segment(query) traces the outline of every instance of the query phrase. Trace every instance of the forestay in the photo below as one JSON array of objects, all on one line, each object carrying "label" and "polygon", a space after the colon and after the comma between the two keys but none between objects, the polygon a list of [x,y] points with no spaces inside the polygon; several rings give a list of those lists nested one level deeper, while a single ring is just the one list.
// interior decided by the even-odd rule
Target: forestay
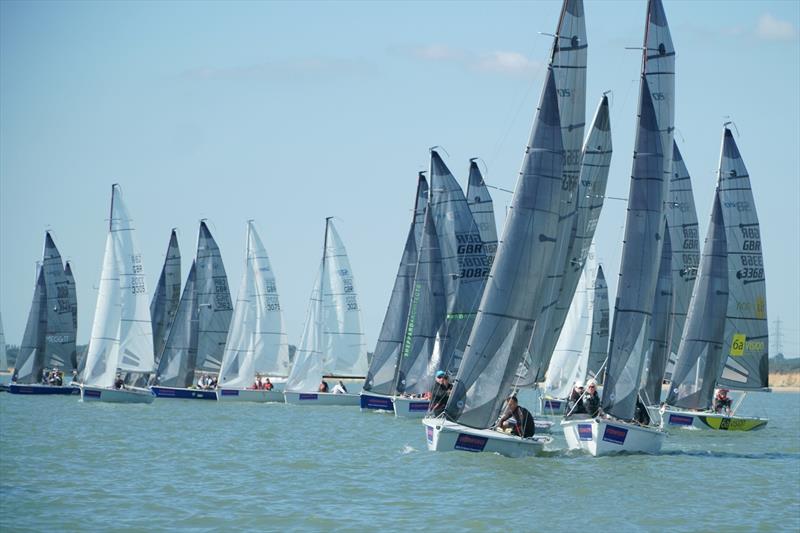
[{"label": "forestay", "polygon": [[548,69],[543,91],[502,237],[473,330],[446,409],[446,417],[463,425],[486,429],[495,421],[507,394],[512,389],[515,375],[531,337],[537,315],[536,301],[547,269],[556,251],[556,235],[563,192],[561,187],[562,165],[564,157],[556,89],[552,69]]},{"label": "forestay", "polygon": [[[379,394],[392,395],[395,391],[396,373],[408,319],[420,243],[422,239],[422,228],[425,218],[419,214],[420,208],[424,215],[427,202],[427,182],[422,174],[419,175],[414,210],[411,223],[393,288],[376,345],[363,387],[364,391],[371,391]],[[420,241],[416,240],[419,233]]]}]

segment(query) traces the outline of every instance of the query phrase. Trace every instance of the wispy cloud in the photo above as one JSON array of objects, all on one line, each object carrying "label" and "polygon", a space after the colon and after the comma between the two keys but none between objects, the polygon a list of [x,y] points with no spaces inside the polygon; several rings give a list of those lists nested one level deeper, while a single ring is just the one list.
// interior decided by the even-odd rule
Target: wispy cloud
[{"label": "wispy cloud", "polygon": [[791,41],[795,39],[797,35],[797,31],[791,22],[781,20],[769,13],[765,13],[759,19],[755,30],[756,36],[764,40],[781,41]]},{"label": "wispy cloud", "polygon": [[374,72],[374,67],[366,61],[325,58],[306,58],[297,60],[280,62],[274,61],[245,66],[225,67],[198,67],[185,70],[182,74],[183,79],[196,80],[270,81],[298,82],[337,79],[366,76]]},{"label": "wispy cloud", "polygon": [[448,62],[474,71],[507,75],[525,75],[535,71],[541,67],[542,63],[530,59],[523,54],[517,52],[503,51],[496,51],[478,54],[468,51],[437,44],[434,44],[410,49],[410,53],[414,58],[425,61]]}]

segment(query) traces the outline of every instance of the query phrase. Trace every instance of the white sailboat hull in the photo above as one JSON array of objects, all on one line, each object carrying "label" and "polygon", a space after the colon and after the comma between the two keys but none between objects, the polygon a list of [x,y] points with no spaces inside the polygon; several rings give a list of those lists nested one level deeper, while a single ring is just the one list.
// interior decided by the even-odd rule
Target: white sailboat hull
[{"label": "white sailboat hull", "polygon": [[358,394],[342,394],[315,392],[311,393],[288,391],[284,391],[284,399],[287,404],[300,405],[340,406],[358,406],[360,403],[360,398]]},{"label": "white sailboat hull", "polygon": [[561,424],[569,449],[586,451],[593,456],[601,456],[615,454],[620,452],[655,454],[659,453],[667,434],[659,428],[634,424],[613,419],[597,418],[577,418],[562,421]]},{"label": "white sailboat hull", "polygon": [[360,408],[362,412],[370,412],[389,413],[393,412],[394,406],[393,396],[379,394],[362,390],[360,394]]},{"label": "white sailboat hull", "polygon": [[155,396],[149,389],[137,388],[114,389],[101,387],[82,385],[80,388],[81,400],[85,402],[94,401],[98,401],[110,403],[144,403],[149,404],[154,401]]},{"label": "white sailboat hull", "polygon": [[394,397],[394,412],[397,417],[408,418],[424,418],[427,414],[429,410],[430,402],[429,400],[421,398],[399,397]]},{"label": "white sailboat hull", "polygon": [[425,427],[428,449],[432,451],[459,451],[496,453],[512,458],[538,455],[543,451],[545,445],[552,442],[552,437],[544,436],[535,436],[529,439],[514,436],[488,429],[474,429],[440,418],[431,418],[427,417],[422,421]]},{"label": "white sailboat hull", "polygon": [[661,428],[666,429],[689,429],[735,431],[750,431],[762,429],[766,426],[769,420],[768,418],[740,416],[736,415],[728,416],[710,411],[691,411],[665,405],[663,408],[653,407],[648,408],[653,416],[653,411],[657,412],[661,420]]},{"label": "white sailboat hull", "polygon": [[274,389],[272,390],[246,389],[221,388],[217,390],[217,400],[228,402],[234,401],[245,402],[270,403],[269,402],[284,403],[284,395],[283,391]]},{"label": "white sailboat hull", "polygon": [[542,415],[555,416],[562,416],[566,411],[567,399],[555,398],[548,396],[544,396],[540,398],[540,406]]}]

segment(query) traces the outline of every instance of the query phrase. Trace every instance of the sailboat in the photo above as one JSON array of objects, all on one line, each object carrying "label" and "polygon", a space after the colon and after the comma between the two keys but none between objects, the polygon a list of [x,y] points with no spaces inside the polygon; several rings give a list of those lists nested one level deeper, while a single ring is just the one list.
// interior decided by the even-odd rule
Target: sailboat
[{"label": "sailboat", "polygon": [[411,304],[418,260],[418,254],[424,221],[423,214],[427,205],[428,185],[423,173],[419,172],[413,216],[390,299],[369,368],[360,395],[360,406],[363,411],[373,411],[392,412],[394,408],[393,398],[396,392],[397,378]]},{"label": "sailboat", "polygon": [[575,383],[583,383],[588,379],[596,379],[607,353],[609,324],[608,299],[607,288],[602,268],[596,261],[594,246],[591,246],[572,304],[557,344],[542,387],[541,408],[542,413],[548,415],[560,415],[564,413],[571,390]]},{"label": "sailboat", "polygon": [[[289,370],[289,352],[288,339],[283,327],[283,317],[277,289],[276,279],[266,250],[256,230],[254,221],[247,222],[247,237],[245,265],[219,373],[218,399],[263,402],[284,402],[282,390]],[[268,390],[255,382],[260,378],[269,378],[273,388]]]},{"label": "sailboat", "polygon": [[360,310],[352,271],[345,247],[332,221],[332,216],[326,220],[323,251],[319,272],[312,292],[301,342],[297,350],[292,368],[286,383],[284,394],[286,403],[322,405],[360,405],[359,394],[324,392],[318,390],[325,376],[364,376],[367,371],[366,349],[361,323]]},{"label": "sailboat", "polygon": [[[43,259],[37,270],[37,281],[32,304],[22,344],[19,351],[9,392],[13,394],[53,394],[68,395],[78,392],[65,382],[64,372],[73,370],[73,360],[76,349],[75,343],[76,333],[72,306],[69,294],[69,283],[60,254],[49,231],[45,235]],[[57,384],[49,382],[43,376],[43,372],[54,371],[59,374]]]},{"label": "sailboat", "polygon": [[[573,46],[586,46],[576,35],[556,35],[540,101],[502,237],[454,385],[442,416],[424,418],[428,448],[437,451],[493,452],[512,457],[536,455],[553,437],[541,436],[525,438],[493,430],[507,397],[518,387],[518,373],[541,313],[542,291],[549,287],[545,280],[561,246],[558,240],[561,205],[573,195],[561,185],[565,155],[555,69],[555,51],[564,39]],[[583,2],[566,0],[562,9],[558,28],[580,28],[584,23],[572,19],[583,17]]]},{"label": "sailboat", "polygon": [[197,252],[179,303],[177,313],[169,332],[160,359],[154,382],[151,388],[158,398],[173,398],[217,400],[217,390],[213,387],[195,387],[201,378],[215,376],[219,371],[232,314],[232,306],[226,273],[219,248],[206,223],[203,219],[199,227]]},{"label": "sailboat", "polygon": [[594,456],[623,452],[658,453],[667,434],[659,427],[635,421],[639,399],[639,394],[649,335],[650,317],[655,297],[665,224],[664,204],[667,197],[673,143],[674,105],[674,74],[675,54],[661,0],[649,0],[643,50],[637,130],[619,282],[604,386],[601,404],[603,414],[587,419],[571,418],[561,423],[569,448],[587,451]]},{"label": "sailboat", "polygon": [[747,431],[761,429],[768,424],[767,418],[736,415],[740,401],[730,413],[716,412],[713,408],[715,386],[747,391],[768,389],[768,331],[764,266],[761,245],[760,229],[749,175],[727,123],[724,129],[717,182],[710,224],[675,368],[668,398],[660,410],[663,427]]},{"label": "sailboat", "polygon": [[114,183],[112,190],[110,217],[99,290],[90,340],[87,351],[85,373],[80,387],[81,399],[85,401],[102,401],[116,403],[152,403],[154,396],[150,390],[130,385],[114,386],[119,372],[149,373],[154,370],[154,361],[150,313],[141,254],[135,235],[135,229],[126,207],[123,202],[120,186]]}]

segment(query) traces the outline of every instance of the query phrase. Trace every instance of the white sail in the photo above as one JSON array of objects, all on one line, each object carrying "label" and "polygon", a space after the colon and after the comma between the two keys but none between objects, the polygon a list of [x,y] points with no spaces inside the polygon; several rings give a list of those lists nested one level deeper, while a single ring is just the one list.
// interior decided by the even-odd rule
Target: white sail
[{"label": "white sail", "polygon": [[365,376],[367,371],[366,347],[361,323],[360,310],[352,272],[346,250],[332,222],[329,219],[324,262],[324,275],[322,281],[322,313],[321,322],[323,333],[321,346],[324,357],[325,374],[351,376]]},{"label": "white sail", "polygon": [[141,255],[134,236],[134,231],[129,214],[122,200],[120,188],[115,184],[112,188],[111,215],[96,309],[87,356],[85,384],[103,387],[112,387],[116,370],[147,373],[154,370],[152,330],[148,297],[145,284]]},{"label": "white sail", "polygon": [[255,305],[255,284],[253,271],[250,267],[248,241],[248,256],[240,284],[223,355],[219,375],[219,384],[224,387],[237,388],[246,388],[254,383],[254,335],[256,314]]},{"label": "white sail", "polygon": [[587,375],[587,368],[592,337],[594,300],[594,283],[597,273],[597,263],[595,257],[594,245],[592,244],[569,310],[547,371],[544,387],[544,392],[555,398],[567,398],[574,383],[584,381]]},{"label": "white sail", "polygon": [[316,391],[324,373],[323,368],[323,355],[321,349],[322,326],[320,321],[322,304],[321,293],[321,280],[323,273],[323,265],[321,264],[310,299],[305,321],[301,342],[296,351],[293,365],[286,384],[286,391],[307,392]]}]

